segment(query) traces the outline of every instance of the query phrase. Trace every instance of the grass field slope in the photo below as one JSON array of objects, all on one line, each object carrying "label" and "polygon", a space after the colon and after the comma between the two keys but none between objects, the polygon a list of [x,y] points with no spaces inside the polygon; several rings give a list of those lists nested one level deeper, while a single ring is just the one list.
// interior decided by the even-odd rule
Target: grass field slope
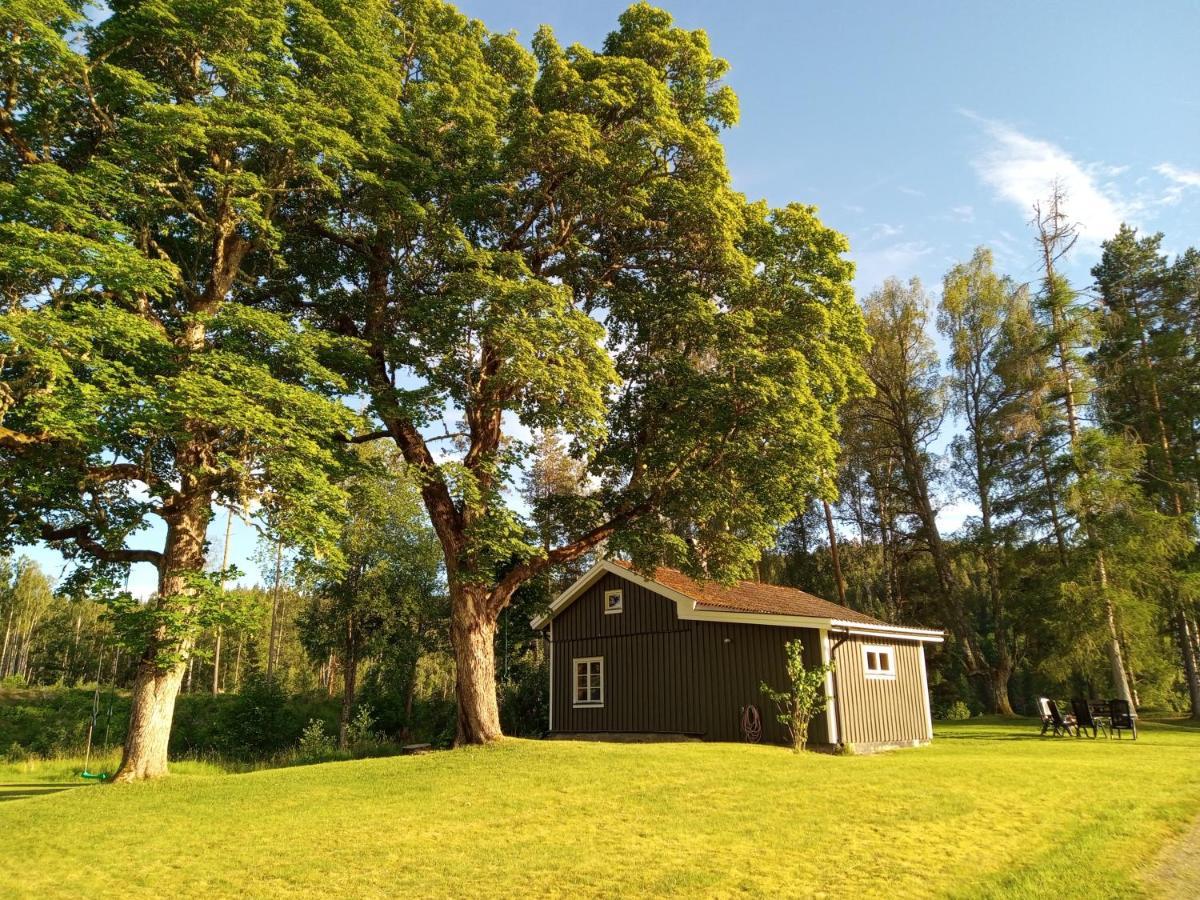
[{"label": "grass field slope", "polygon": [[776,747],[693,743],[638,745],[510,740],[488,748],[238,774],[177,774],[156,784],[92,786],[0,803],[0,897],[62,897],[549,896],[1060,896],[1069,872],[1084,893],[1154,895],[1156,859],[1200,816],[1200,729],[1148,723],[1138,742],[1037,738],[1035,725],[976,723],[940,726],[933,747],[864,757],[798,756]]}]

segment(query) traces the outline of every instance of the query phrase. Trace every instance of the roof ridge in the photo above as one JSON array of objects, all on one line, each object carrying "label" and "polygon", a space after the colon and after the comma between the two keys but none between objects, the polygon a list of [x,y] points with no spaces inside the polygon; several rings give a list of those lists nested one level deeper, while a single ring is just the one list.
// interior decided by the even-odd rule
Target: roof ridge
[{"label": "roof ridge", "polygon": [[[807,615],[847,620],[859,624],[895,628],[908,626],[897,626],[799,588],[765,582],[740,579],[732,585],[727,586],[715,581],[702,582],[674,567],[656,566],[653,580],[689,597],[697,604],[721,607],[738,611],[788,615]],[[769,609],[770,603],[750,597],[741,597],[736,594],[740,591],[748,593],[775,594],[777,602],[783,601],[818,608],[802,609]],[[633,565],[626,560],[612,559],[610,561],[628,570],[636,572]],[[678,580],[678,584],[668,584],[662,579],[665,574],[669,580]],[[781,598],[776,592],[784,594]]]}]

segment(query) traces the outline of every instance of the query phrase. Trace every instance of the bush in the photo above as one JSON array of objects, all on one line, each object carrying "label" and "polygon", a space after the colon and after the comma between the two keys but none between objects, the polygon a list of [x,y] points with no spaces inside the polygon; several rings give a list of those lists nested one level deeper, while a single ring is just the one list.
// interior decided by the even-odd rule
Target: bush
[{"label": "bush", "polygon": [[944,719],[957,721],[971,719],[971,710],[962,700],[957,700],[945,711]]},{"label": "bush", "polygon": [[369,705],[361,704],[356,707],[355,714],[347,726],[347,743],[352,748],[360,747],[370,743],[382,743],[382,736],[375,733],[375,719],[373,710]]},{"label": "bush", "polygon": [[303,730],[298,745],[298,752],[302,758],[310,760],[321,760],[333,755],[335,748],[334,738],[326,732],[324,722],[319,719],[312,719]]},{"label": "bush", "polygon": [[764,682],[760,685],[761,692],[774,702],[778,709],[777,720],[786,727],[794,753],[803,752],[806,748],[808,728],[811,719],[824,709],[826,701],[824,690],[826,677],[833,669],[833,663],[822,664],[810,669],[804,665],[804,645],[802,640],[796,639],[785,643],[786,662],[789,684],[787,690],[779,691]]}]

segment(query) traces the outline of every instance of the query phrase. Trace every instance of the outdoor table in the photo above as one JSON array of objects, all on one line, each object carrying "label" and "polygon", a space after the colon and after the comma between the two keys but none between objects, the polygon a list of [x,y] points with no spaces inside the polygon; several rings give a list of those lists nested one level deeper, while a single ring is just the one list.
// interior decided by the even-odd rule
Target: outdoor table
[{"label": "outdoor table", "polygon": [[1093,718],[1104,725],[1107,736],[1111,737],[1112,733],[1112,719],[1111,706],[1108,700],[1088,700],[1089,709]]}]

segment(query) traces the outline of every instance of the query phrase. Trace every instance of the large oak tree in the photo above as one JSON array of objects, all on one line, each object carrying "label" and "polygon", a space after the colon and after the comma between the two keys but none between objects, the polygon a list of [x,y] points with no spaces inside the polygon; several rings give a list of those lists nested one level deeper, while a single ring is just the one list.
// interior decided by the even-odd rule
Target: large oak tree
[{"label": "large oak tree", "polygon": [[[435,0],[399,0],[385,12],[381,24],[325,37],[373,61],[379,104],[369,117],[347,123],[367,155],[347,166],[329,165],[329,182],[290,202],[284,247],[288,271],[266,294],[324,328],[360,343],[359,359],[345,370],[368,398],[377,430],[356,439],[392,439],[422,483],[422,495],[445,556],[458,675],[459,742],[478,743],[500,737],[493,646],[498,616],[524,581],[605,544],[645,567],[665,561],[711,579],[740,575],[807,496],[832,494],[839,406],[867,386],[859,364],[867,342],[852,292],[846,240],[820,223],[812,207],[751,204],[731,188],[719,133],[736,121],[736,101],[704,33],[676,28],[667,14],[642,3],[627,10],[600,50],[562,45],[543,27],[528,50]],[[576,532],[550,548],[538,541],[509,500],[529,430],[562,432],[585,469],[588,492]]]},{"label": "large oak tree", "polygon": [[[290,319],[233,302],[234,291],[263,280],[277,264],[279,211],[291,192],[320,182],[322,166],[354,152],[338,98],[359,75],[356,60],[298,53],[311,33],[337,28],[313,7],[279,2],[111,2],[103,22],[89,25],[75,0],[13,0],[0,16],[0,294],[0,514],[5,542],[48,541],[95,573],[115,575],[133,563],[151,563],[159,572],[156,597],[122,618],[141,651],[119,781],[163,774],[175,698],[196,633],[217,615],[211,584],[200,577],[213,502],[264,511],[299,544],[312,546],[335,534],[339,494],[325,474],[338,463],[330,434],[353,420],[337,397],[346,385],[321,361],[332,346],[328,334],[297,329]],[[166,525],[160,546],[149,548],[137,533],[156,520]]]}]

